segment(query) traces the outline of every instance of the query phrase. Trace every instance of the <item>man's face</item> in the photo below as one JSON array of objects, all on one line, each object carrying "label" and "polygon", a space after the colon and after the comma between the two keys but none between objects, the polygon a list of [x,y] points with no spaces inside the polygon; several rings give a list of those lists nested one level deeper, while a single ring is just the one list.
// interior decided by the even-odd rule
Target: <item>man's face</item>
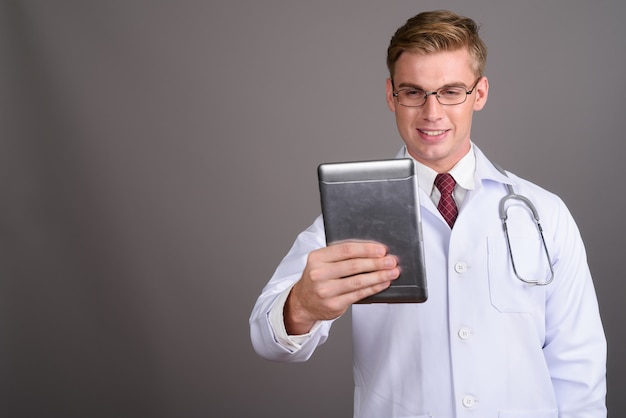
[{"label": "man's face", "polygon": [[444,86],[463,86],[469,91],[477,80],[471,66],[471,58],[466,48],[460,50],[424,55],[404,52],[396,62],[393,86],[391,79],[387,79],[386,94],[389,109],[395,113],[398,130],[406,145],[410,155],[418,161],[438,172],[448,172],[470,149],[470,134],[473,112],[484,108],[488,94],[488,82],[485,77],[481,78],[472,94],[467,96],[467,100],[461,104],[449,106],[441,105],[433,95],[428,96],[426,103],[420,107],[406,107],[399,104],[393,94],[393,89],[408,87],[418,88],[426,92],[435,91]]}]

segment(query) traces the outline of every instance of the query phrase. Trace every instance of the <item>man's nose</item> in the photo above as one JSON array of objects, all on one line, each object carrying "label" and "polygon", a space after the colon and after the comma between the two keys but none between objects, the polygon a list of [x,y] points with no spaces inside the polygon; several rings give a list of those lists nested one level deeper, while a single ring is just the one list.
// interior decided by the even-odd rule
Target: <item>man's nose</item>
[{"label": "man's nose", "polygon": [[436,120],[441,118],[443,111],[443,106],[439,102],[437,98],[436,92],[427,92],[426,95],[426,101],[423,107],[423,115],[425,119],[432,120]]}]

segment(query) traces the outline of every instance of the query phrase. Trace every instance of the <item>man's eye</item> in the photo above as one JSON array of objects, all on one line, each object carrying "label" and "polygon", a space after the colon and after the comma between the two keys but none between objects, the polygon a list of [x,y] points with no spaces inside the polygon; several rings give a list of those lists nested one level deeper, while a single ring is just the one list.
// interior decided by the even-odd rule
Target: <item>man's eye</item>
[{"label": "man's eye", "polygon": [[447,97],[451,98],[458,97],[465,93],[465,91],[461,89],[455,88],[446,88],[448,89],[443,89],[439,91],[438,95],[442,97]]},{"label": "man's eye", "polygon": [[404,90],[406,97],[411,98],[423,97],[424,93],[423,91],[416,89],[407,89],[409,90]]}]

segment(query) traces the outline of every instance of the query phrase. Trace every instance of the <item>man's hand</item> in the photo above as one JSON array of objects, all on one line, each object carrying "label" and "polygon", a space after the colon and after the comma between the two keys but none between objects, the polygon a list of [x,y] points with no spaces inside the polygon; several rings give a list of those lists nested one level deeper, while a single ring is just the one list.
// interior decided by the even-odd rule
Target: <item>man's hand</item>
[{"label": "man's hand", "polygon": [[400,274],[397,258],[387,254],[386,246],[374,242],[354,241],[343,241],[317,250],[310,253],[301,279],[293,286],[284,308],[284,318],[287,334],[296,335],[308,333],[316,321],[333,319],[342,315],[350,305],[364,298],[380,292],[390,286],[392,280],[396,279]]}]

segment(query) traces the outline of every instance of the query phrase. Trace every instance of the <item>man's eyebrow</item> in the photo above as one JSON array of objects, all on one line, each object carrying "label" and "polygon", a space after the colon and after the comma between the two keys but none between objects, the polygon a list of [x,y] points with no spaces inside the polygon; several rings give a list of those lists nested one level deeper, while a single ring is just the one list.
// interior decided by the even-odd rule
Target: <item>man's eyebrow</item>
[{"label": "man's eyebrow", "polygon": [[416,84],[404,82],[402,83],[401,83],[396,87],[401,88],[413,88],[425,91],[423,88]]},{"label": "man's eyebrow", "polygon": [[[417,84],[408,82],[403,82],[398,85],[397,88],[413,88],[418,89],[423,91],[427,91],[428,90],[422,87]],[[457,87],[461,87],[466,88],[466,84],[462,82],[458,81],[459,82],[453,82],[447,83],[444,85],[440,86],[435,90],[438,90],[442,88]]]}]

